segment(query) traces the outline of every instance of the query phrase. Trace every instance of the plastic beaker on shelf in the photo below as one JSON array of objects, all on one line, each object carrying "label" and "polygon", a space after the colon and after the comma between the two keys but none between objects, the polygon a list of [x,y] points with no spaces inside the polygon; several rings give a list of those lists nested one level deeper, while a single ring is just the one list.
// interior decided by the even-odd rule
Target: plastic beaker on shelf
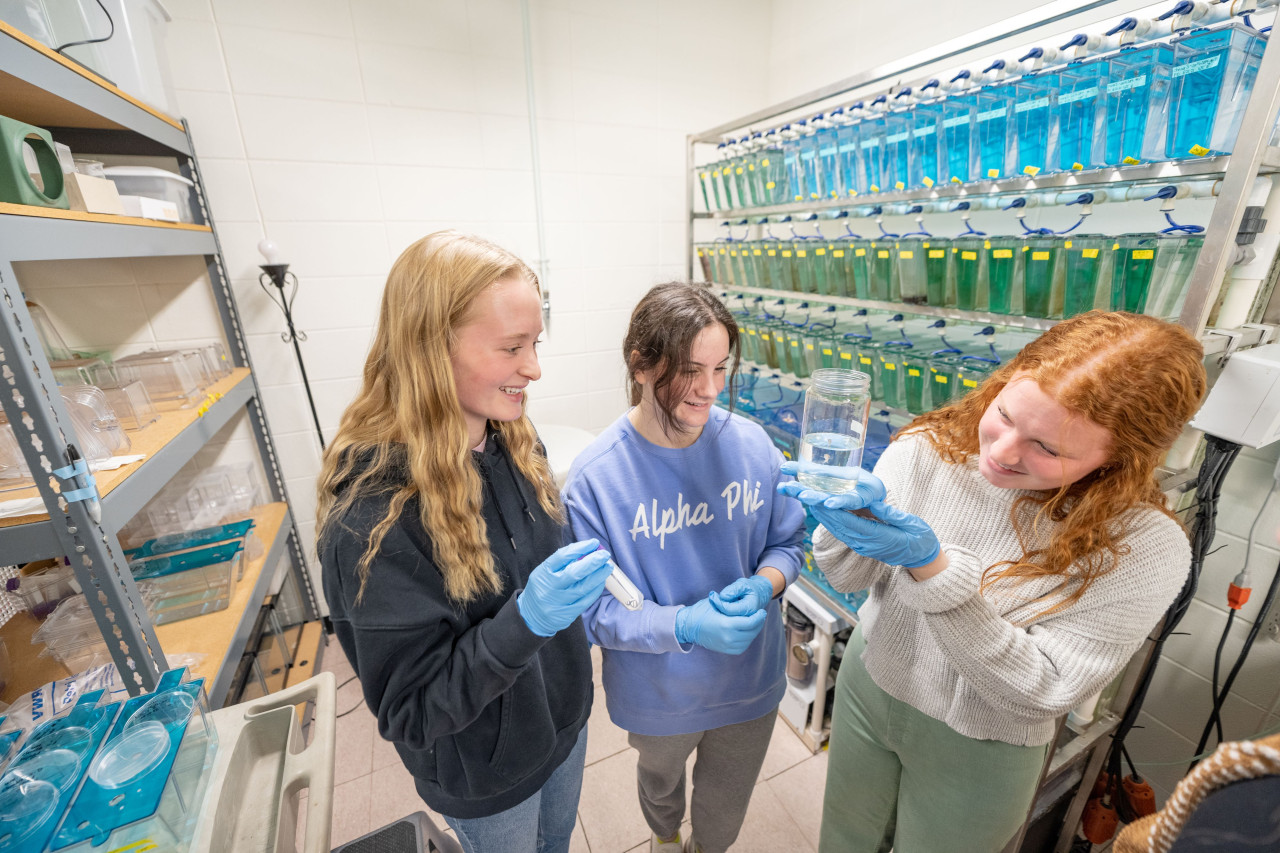
[{"label": "plastic beaker on shelf", "polygon": [[901,302],[909,304],[925,304],[928,300],[927,248],[930,244],[927,240],[914,238],[904,238],[894,243],[894,249]]},{"label": "plastic beaker on shelf", "polygon": [[1014,313],[1014,304],[1021,302],[1021,294],[1014,294],[1022,285],[1022,250],[1024,243],[1021,237],[990,237],[984,244],[986,260],[986,275],[989,295],[986,309],[994,313],[1009,314]]},{"label": "plastic beaker on shelf", "polygon": [[1063,290],[1064,298],[1063,317],[1070,317],[1097,308],[1109,309],[1110,297],[1110,275],[1113,256],[1111,245],[1114,241],[1109,238],[1100,236],[1083,236],[1065,240],[1063,252],[1064,257]]},{"label": "plastic beaker on shelf", "polygon": [[[1065,239],[1055,236],[1026,237],[1023,264],[1023,302],[1020,313],[1041,318],[1061,318],[1063,311],[1063,260]],[[1018,309],[1015,292],[1014,309]]]},{"label": "plastic beaker on shelf", "polygon": [[963,310],[986,310],[986,294],[985,281],[986,259],[985,240],[981,237],[961,237],[952,241],[951,254],[951,275],[955,285],[955,294],[954,307]]},{"label": "plastic beaker on shelf", "polygon": [[1173,51],[1172,86],[1165,154],[1171,159],[1230,152],[1234,147],[1240,124],[1256,78],[1266,40],[1261,34],[1237,19],[1213,28],[1197,30],[1172,40]]},{"label": "plastic beaker on shelf", "polygon": [[806,486],[832,493],[852,491],[857,485],[870,408],[869,377],[858,371],[839,369],[818,370],[805,394],[800,447],[800,468],[796,479]]},{"label": "plastic beaker on shelf", "polygon": [[868,298],[881,301],[898,301],[898,280],[896,275],[892,240],[870,241],[867,249],[868,287]]}]

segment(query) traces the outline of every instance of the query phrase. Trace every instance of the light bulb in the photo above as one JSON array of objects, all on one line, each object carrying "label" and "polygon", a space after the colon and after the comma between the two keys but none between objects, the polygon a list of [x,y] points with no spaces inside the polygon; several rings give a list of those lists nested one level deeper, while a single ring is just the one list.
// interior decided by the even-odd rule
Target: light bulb
[{"label": "light bulb", "polygon": [[281,264],[278,247],[276,243],[269,239],[264,239],[259,242],[258,247],[259,252],[263,255],[266,260],[268,265],[277,265]]}]

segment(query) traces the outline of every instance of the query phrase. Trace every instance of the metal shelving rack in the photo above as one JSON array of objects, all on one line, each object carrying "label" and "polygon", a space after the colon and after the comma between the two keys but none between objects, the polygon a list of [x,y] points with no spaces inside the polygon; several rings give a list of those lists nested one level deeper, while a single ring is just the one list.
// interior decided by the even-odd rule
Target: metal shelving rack
[{"label": "metal shelving rack", "polygon": [[[1280,173],[1280,148],[1269,144],[1280,106],[1280,47],[1268,43],[1231,155],[954,184],[856,197],[707,212],[695,212],[697,145],[714,145],[749,131],[763,130],[834,107],[868,91],[886,91],[951,65],[963,65],[1038,39],[1050,40],[1071,28],[1098,30],[1096,22],[1152,5],[1134,0],[1057,0],[1004,21],[759,110],[687,137],[686,179],[688,274],[694,278],[695,223],[707,219],[726,220],[852,209],[870,204],[956,200],[1041,190],[1159,183],[1197,177],[1222,180],[1204,235],[1204,244],[1190,278],[1180,322],[1200,338],[1207,356],[1218,355],[1223,360],[1236,350],[1270,342],[1276,330],[1262,322],[1278,313],[1280,258],[1274,259],[1250,310],[1249,323],[1232,330],[1207,326],[1228,270],[1255,177]],[[1075,737],[1061,729],[1043,770],[1036,800],[1025,824],[1005,849],[1018,852],[1032,823],[1061,806],[1064,797],[1071,795],[1057,840],[1045,848],[1064,853],[1070,848],[1094,778],[1100,770],[1119,717],[1109,713]],[[1034,330],[1048,329],[1056,320],[806,293],[802,294],[733,285],[726,288],[736,293],[799,298],[812,302],[895,311]],[[1127,705],[1139,676],[1151,663],[1151,641],[1136,653],[1122,679],[1115,707]],[[816,750],[826,738],[815,720],[801,736]],[[1179,472],[1164,472],[1163,485],[1172,489],[1189,476]],[[1081,782],[1074,790],[1064,777],[1079,768]],[[834,613],[849,619],[848,609],[828,603]]]},{"label": "metal shelving rack", "polygon": [[[132,694],[152,690],[167,662],[118,542],[117,531],[234,416],[246,409],[274,503],[260,509],[269,523],[261,525],[266,553],[251,589],[234,599],[243,610],[227,615],[218,641],[200,635],[197,641],[226,642],[226,649],[215,649],[217,670],[209,685],[212,703],[221,704],[279,560],[288,551],[306,620],[315,620],[320,611],[287,499],[232,290],[227,277],[191,137],[185,124],[161,113],[0,21],[0,113],[50,130],[74,148],[108,154],[138,154],[177,157],[183,173],[194,182],[197,202],[194,226],[0,203],[0,405],[17,435],[29,470],[46,473],[34,479],[48,515],[7,520],[0,526],[0,551],[8,562],[68,555],[115,663]],[[52,473],[66,465],[74,431],[31,321],[13,264],[19,262],[93,258],[138,258],[183,255],[203,256],[232,360],[238,370],[214,387],[208,404],[185,414],[190,423],[178,424],[175,436],[99,491],[99,503],[62,501],[60,493],[77,485]],[[160,634],[172,637],[175,628],[219,613],[162,627]]]}]

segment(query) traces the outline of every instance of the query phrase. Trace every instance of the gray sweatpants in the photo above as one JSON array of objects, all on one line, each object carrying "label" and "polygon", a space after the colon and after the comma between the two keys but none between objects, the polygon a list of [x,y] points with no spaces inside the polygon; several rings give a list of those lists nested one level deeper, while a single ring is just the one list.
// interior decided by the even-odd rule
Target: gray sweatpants
[{"label": "gray sweatpants", "polygon": [[639,752],[637,777],[641,809],[650,828],[659,838],[671,838],[678,832],[685,813],[685,770],[688,757],[696,749],[691,810],[692,835],[702,853],[725,853],[738,836],[770,741],[777,714],[776,709],[758,719],[705,731],[679,735],[653,736],[629,733],[629,744]]}]

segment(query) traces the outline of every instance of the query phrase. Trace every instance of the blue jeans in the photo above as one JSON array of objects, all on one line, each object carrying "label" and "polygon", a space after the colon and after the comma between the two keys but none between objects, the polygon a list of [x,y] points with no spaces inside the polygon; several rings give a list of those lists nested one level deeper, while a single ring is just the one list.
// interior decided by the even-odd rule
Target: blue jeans
[{"label": "blue jeans", "polygon": [[584,724],[574,748],[538,791],[523,802],[505,811],[484,818],[462,819],[444,816],[466,853],[567,853],[575,824],[582,783],[588,730]]}]

